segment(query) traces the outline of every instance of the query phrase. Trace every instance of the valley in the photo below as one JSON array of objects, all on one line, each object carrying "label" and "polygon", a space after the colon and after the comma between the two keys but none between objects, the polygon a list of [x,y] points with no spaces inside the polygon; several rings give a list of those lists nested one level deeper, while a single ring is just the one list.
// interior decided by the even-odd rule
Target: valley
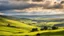
[{"label": "valley", "polygon": [[[28,35],[28,36],[36,36],[39,32],[40,36],[46,35],[45,36],[50,35],[51,36],[51,35],[58,35],[58,34],[62,36],[62,35],[64,35],[63,33],[64,33],[64,25],[63,24],[64,24],[64,19],[63,18],[17,18],[12,16],[2,16],[2,15],[0,15],[0,35],[8,35],[9,36],[9,35],[12,35],[15,36],[16,35],[16,36],[19,36],[22,35],[22,36],[25,36]],[[47,26],[48,29],[47,30],[43,30],[42,27]],[[53,26],[55,26],[59,28],[54,30],[52,29]],[[34,31],[32,31],[34,29]],[[60,25],[60,26],[59,25]],[[35,29],[34,28],[35,28]],[[37,29],[36,28],[37,28]],[[35,30],[36,29],[36,30]]]}]

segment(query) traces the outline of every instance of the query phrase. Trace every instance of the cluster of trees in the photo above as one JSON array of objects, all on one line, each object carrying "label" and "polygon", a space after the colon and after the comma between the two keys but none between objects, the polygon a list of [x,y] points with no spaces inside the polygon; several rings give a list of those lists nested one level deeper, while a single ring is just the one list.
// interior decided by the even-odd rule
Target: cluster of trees
[{"label": "cluster of trees", "polygon": [[[45,26],[44,27],[39,30],[48,30],[48,28],[49,27]],[[33,32],[38,31],[38,28],[34,28],[30,31]],[[50,27],[53,29],[51,30],[55,30],[59,28],[55,26],[54,26]],[[36,36],[40,36],[40,33],[37,33]],[[27,34],[26,36],[28,36]]]},{"label": "cluster of trees", "polygon": [[[44,27],[39,30],[46,30],[50,29],[46,26],[44,26]],[[55,30],[59,28],[55,26],[53,26],[52,25],[51,30]],[[31,31],[31,32],[38,31],[38,28],[33,28]]]},{"label": "cluster of trees", "polygon": [[[39,30],[46,30],[50,29],[46,26],[44,26],[44,27]],[[53,26],[52,25],[51,30],[55,30],[59,28],[55,26]]]}]

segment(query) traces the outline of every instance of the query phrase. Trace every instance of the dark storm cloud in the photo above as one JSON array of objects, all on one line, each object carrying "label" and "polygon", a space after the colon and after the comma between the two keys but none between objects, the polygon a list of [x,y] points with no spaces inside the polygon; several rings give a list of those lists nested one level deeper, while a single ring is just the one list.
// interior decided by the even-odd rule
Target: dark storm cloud
[{"label": "dark storm cloud", "polygon": [[19,9],[23,9],[35,6],[38,6],[35,4],[31,4],[24,2],[21,1],[20,3],[16,1],[17,2],[10,1],[12,2],[8,1],[3,1],[5,0],[2,1],[0,0],[0,11],[7,10]]},{"label": "dark storm cloud", "polygon": [[0,0],[0,11],[7,10],[19,9],[23,9],[36,6],[40,6],[46,8],[59,8],[60,7],[61,9],[60,5],[50,6],[46,6],[46,4],[42,5],[44,4],[36,5],[38,4],[30,4],[26,2],[15,0]]},{"label": "dark storm cloud", "polygon": [[28,4],[26,5],[0,5],[0,10],[6,10],[17,9],[21,9],[28,8],[36,5],[32,4]]},{"label": "dark storm cloud", "polygon": [[[60,5],[49,6],[46,4],[42,5],[44,4],[30,4],[26,2],[15,0],[0,0],[0,11],[9,10],[15,10],[16,9],[17,10],[22,9],[20,10],[27,8],[33,7],[36,6],[43,7],[47,9],[48,8],[62,8],[62,6]],[[47,6],[46,7],[46,5],[47,5]]]},{"label": "dark storm cloud", "polygon": [[9,4],[1,4],[0,7],[0,11],[5,10],[17,9],[22,9],[32,7],[37,5],[33,4],[27,4],[27,3],[23,5],[21,4],[17,5]]}]

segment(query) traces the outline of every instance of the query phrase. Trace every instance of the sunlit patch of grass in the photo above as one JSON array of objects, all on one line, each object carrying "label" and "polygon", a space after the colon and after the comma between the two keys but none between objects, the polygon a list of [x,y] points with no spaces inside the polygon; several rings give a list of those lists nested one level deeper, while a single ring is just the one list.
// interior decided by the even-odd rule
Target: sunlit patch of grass
[{"label": "sunlit patch of grass", "polygon": [[23,32],[29,32],[27,30],[21,29],[14,28],[8,27],[0,27],[0,31],[5,31],[14,33]]},{"label": "sunlit patch of grass", "polygon": [[0,35],[12,35],[14,33],[4,31],[0,31]]},{"label": "sunlit patch of grass", "polygon": [[[48,32],[51,36],[52,34],[49,33],[58,34],[58,33],[55,32],[61,32],[59,34],[63,32],[60,31],[63,31],[64,33],[64,29],[58,29],[56,30],[46,30],[38,31],[26,33],[20,34],[16,34],[19,35],[25,35],[34,36],[38,33],[40,33],[42,35],[49,35],[47,34]],[[63,35],[64,35],[64,34],[63,34]]]},{"label": "sunlit patch of grass", "polygon": [[41,33],[41,35],[64,35],[64,30],[60,31],[52,32],[49,32]]}]

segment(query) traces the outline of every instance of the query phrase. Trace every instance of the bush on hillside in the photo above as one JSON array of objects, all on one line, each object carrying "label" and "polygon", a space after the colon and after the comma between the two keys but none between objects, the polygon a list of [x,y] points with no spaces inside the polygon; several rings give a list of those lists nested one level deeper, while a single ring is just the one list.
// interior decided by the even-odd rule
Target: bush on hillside
[{"label": "bush on hillside", "polygon": [[10,26],[9,22],[7,26],[10,27]]},{"label": "bush on hillside", "polygon": [[49,28],[46,26],[44,26],[43,29],[46,30]]},{"label": "bush on hillside", "polygon": [[40,36],[40,33],[37,33],[36,36]]},{"label": "bush on hillside", "polygon": [[58,29],[58,27],[54,26],[52,26],[52,30]]}]

